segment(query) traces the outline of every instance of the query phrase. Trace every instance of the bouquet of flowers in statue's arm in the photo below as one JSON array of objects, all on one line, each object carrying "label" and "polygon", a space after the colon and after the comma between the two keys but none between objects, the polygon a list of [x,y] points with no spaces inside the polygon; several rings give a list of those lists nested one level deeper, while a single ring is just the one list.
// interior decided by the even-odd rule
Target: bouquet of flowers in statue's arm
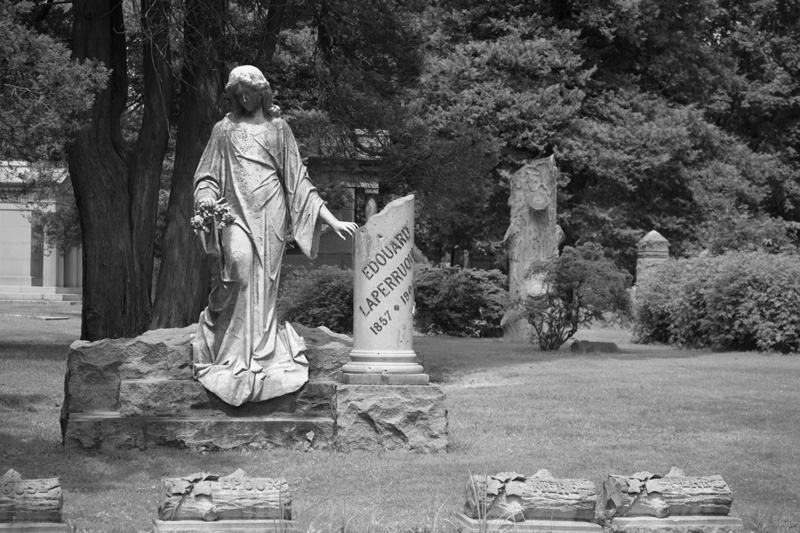
[{"label": "bouquet of flowers in statue's arm", "polygon": [[215,256],[220,256],[221,252],[219,231],[226,227],[231,225],[237,218],[232,214],[225,198],[220,198],[213,207],[201,207],[197,209],[190,222],[195,233],[199,235],[205,252]]}]

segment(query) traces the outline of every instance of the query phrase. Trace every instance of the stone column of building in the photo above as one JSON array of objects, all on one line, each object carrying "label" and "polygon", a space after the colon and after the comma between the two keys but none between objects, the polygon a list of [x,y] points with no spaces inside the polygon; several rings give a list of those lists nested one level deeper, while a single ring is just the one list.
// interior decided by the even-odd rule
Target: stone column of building
[{"label": "stone column of building", "polygon": [[[56,287],[60,286],[59,273],[59,259],[63,263],[63,258],[61,258],[55,245],[49,247],[45,245],[43,253],[42,276],[42,287]],[[63,267],[61,271],[63,274]]]},{"label": "stone column of building", "polygon": [[669,241],[658,232],[656,230],[652,230],[643,237],[637,244],[637,266],[636,271],[637,279],[641,280],[648,270],[659,264],[663,263],[669,259]]},{"label": "stone column of building", "polygon": [[407,196],[390,203],[379,213],[372,216],[366,224],[359,229],[355,237],[354,276],[354,305],[353,348],[350,354],[351,361],[342,367],[341,382],[354,384],[427,385],[430,377],[424,373],[413,349],[413,285],[414,263],[412,252],[414,241],[414,196]]}]

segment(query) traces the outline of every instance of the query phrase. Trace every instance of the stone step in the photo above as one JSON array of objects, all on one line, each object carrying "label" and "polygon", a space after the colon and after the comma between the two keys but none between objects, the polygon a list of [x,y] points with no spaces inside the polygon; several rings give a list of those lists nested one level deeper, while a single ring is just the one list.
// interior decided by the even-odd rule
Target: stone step
[{"label": "stone step", "polygon": [[82,287],[66,287],[44,286],[24,286],[0,285],[0,293],[16,293],[14,292],[25,293],[52,294],[59,294],[82,295]]},{"label": "stone step", "polygon": [[0,300],[5,301],[52,301],[56,302],[75,301],[81,301],[83,297],[79,294],[60,294],[36,292],[0,292]]},{"label": "stone step", "polygon": [[107,447],[114,450],[143,449],[159,446],[188,449],[196,452],[205,451],[283,447],[306,450],[312,448],[324,448],[333,444],[335,435],[335,423],[332,417],[259,416],[231,418],[222,416],[198,416],[166,417],[144,416],[126,417],[117,412],[96,412],[70,413],[64,440],[65,452],[70,453],[92,451],[103,451]]},{"label": "stone step", "polygon": [[119,408],[121,416],[214,416],[245,417],[279,415],[308,416],[333,416],[336,384],[332,382],[311,381],[295,392],[263,402],[249,403],[239,407],[230,406],[205,389],[202,384],[193,380],[177,379],[122,379],[119,388]]}]

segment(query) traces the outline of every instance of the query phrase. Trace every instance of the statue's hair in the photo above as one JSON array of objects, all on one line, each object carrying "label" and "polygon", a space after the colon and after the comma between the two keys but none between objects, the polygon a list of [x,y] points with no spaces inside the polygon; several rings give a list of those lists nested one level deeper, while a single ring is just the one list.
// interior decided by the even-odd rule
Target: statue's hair
[{"label": "statue's hair", "polygon": [[269,83],[263,74],[258,68],[248,65],[236,67],[230,72],[225,89],[226,94],[230,101],[232,106],[237,107],[235,95],[236,90],[241,86],[249,88],[256,91],[262,95],[262,107],[265,115],[269,116],[274,115],[278,112],[273,105],[273,94]]}]

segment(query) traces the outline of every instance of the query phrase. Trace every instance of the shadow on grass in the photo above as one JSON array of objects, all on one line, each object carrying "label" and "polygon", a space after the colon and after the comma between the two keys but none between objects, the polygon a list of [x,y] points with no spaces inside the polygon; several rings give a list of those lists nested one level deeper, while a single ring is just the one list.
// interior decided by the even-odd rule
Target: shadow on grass
[{"label": "shadow on grass", "polygon": [[[573,359],[641,360],[654,359],[687,359],[699,357],[710,352],[699,350],[682,350],[671,346],[634,344],[629,341],[629,336],[620,338],[623,333],[618,333],[617,338],[610,341],[618,343],[619,353],[574,353],[569,350],[570,340],[559,351],[545,352],[541,351],[536,344],[505,343],[500,339],[481,339],[441,336],[415,337],[414,348],[423,360],[424,367],[434,383],[447,381],[448,376],[491,370],[510,365],[527,364]],[[592,334],[585,334],[578,338],[608,341],[608,337],[595,338]]]},{"label": "shadow on grass", "polygon": [[0,406],[12,409],[28,409],[38,402],[46,401],[48,397],[42,394],[24,394],[4,393],[0,393]]},{"label": "shadow on grass", "polygon": [[0,359],[51,360],[66,360],[69,352],[69,344],[55,343],[51,343],[20,341],[11,341],[5,340],[0,342]]}]

